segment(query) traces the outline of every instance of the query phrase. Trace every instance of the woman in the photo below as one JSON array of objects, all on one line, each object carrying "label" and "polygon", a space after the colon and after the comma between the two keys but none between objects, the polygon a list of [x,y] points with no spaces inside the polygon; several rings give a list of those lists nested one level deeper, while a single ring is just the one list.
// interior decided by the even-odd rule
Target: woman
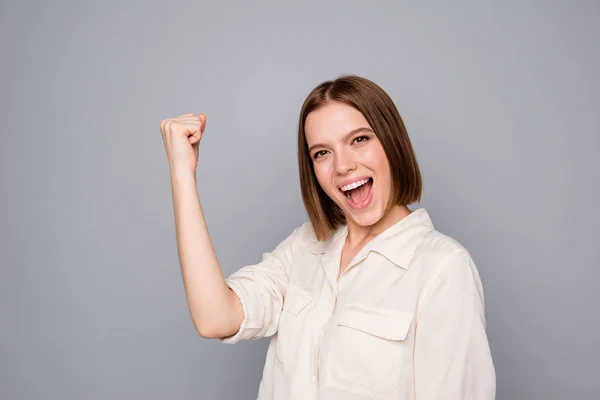
[{"label": "woman", "polygon": [[215,255],[198,198],[195,177],[199,145],[207,116],[190,114],[162,121],[161,129],[170,165],[179,255],[191,317],[201,337],[218,338],[226,343],[272,336],[257,398],[264,399],[401,399],[486,400],[495,398],[495,372],[485,331],[484,303],[481,280],[468,251],[455,240],[435,230],[425,208],[411,211],[407,206],[421,199],[421,174],[404,124],[390,97],[374,82],[356,76],[346,76],[318,85],[306,99],[300,114],[298,137],[299,169],[302,195],[309,219],[256,265],[246,266],[225,279]]}]

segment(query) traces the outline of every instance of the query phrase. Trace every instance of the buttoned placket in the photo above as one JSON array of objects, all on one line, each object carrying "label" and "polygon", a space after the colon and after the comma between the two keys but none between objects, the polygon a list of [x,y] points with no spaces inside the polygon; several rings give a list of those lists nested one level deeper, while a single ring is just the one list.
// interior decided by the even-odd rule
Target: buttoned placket
[{"label": "buttoned placket", "polygon": [[[331,239],[336,243],[330,250],[325,252],[321,255],[320,262],[331,292],[333,305],[329,317],[317,335],[313,359],[311,382],[313,384],[317,384],[319,375],[319,361],[320,351],[325,335],[325,328],[330,325],[336,308],[337,298],[337,275],[339,270],[339,262],[343,245],[338,242],[341,240],[345,240],[344,230],[338,232],[338,236]],[[338,268],[334,268],[336,264]]]},{"label": "buttoned placket", "polygon": [[[324,254],[321,259],[322,265],[330,287],[333,298],[333,306],[329,317],[326,323],[321,329],[318,335],[316,347],[314,351],[313,368],[313,373],[311,379],[311,384],[318,384],[319,380],[319,359],[321,347],[326,333],[326,329],[331,329],[332,320],[336,312],[338,304],[338,288],[340,283],[349,270],[364,260],[369,253],[370,243],[363,247],[350,262],[345,270],[339,275],[339,270],[342,250],[346,239],[346,235],[341,235],[343,240],[342,244],[333,251]],[[332,279],[333,276],[332,271],[335,271],[335,279]]]},{"label": "buttoned placket", "polygon": [[319,379],[319,365],[320,351],[327,331],[330,327],[333,315],[334,315],[335,311],[337,296],[336,292],[332,290],[333,302],[333,306],[328,319],[326,323],[321,328],[317,336],[316,343],[316,347],[314,351],[313,368],[313,374],[311,380],[312,384],[317,384]]}]

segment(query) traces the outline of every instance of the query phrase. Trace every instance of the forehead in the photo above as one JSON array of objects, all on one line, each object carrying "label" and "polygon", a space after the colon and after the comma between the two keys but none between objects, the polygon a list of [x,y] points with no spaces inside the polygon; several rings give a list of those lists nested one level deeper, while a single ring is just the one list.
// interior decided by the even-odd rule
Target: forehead
[{"label": "forehead", "polygon": [[332,102],[309,113],[304,124],[306,140],[309,146],[313,143],[319,142],[332,141],[341,138],[346,134],[352,130],[361,127],[366,127],[371,128],[364,116],[356,109],[346,104],[338,102]]}]

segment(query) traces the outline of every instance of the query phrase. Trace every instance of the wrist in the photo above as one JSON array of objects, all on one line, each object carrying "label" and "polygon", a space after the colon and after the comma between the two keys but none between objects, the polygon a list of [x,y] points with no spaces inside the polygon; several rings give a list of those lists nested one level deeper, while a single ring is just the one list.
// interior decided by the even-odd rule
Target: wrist
[{"label": "wrist", "polygon": [[179,165],[170,165],[170,172],[172,180],[183,181],[191,180],[196,181],[196,172],[191,170],[187,167]]}]

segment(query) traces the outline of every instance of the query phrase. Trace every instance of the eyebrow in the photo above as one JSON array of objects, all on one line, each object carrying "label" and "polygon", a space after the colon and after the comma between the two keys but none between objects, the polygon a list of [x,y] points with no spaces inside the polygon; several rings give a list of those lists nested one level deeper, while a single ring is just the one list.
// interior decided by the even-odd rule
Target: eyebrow
[{"label": "eyebrow", "polygon": [[[351,131],[344,135],[344,136],[341,141],[346,141],[352,136],[358,133],[363,132],[369,132],[374,133],[373,130],[367,127],[361,127]],[[319,143],[318,143],[311,146],[310,147],[308,151],[310,155],[311,152],[312,154],[313,149],[320,147],[327,147],[326,145]]]}]

